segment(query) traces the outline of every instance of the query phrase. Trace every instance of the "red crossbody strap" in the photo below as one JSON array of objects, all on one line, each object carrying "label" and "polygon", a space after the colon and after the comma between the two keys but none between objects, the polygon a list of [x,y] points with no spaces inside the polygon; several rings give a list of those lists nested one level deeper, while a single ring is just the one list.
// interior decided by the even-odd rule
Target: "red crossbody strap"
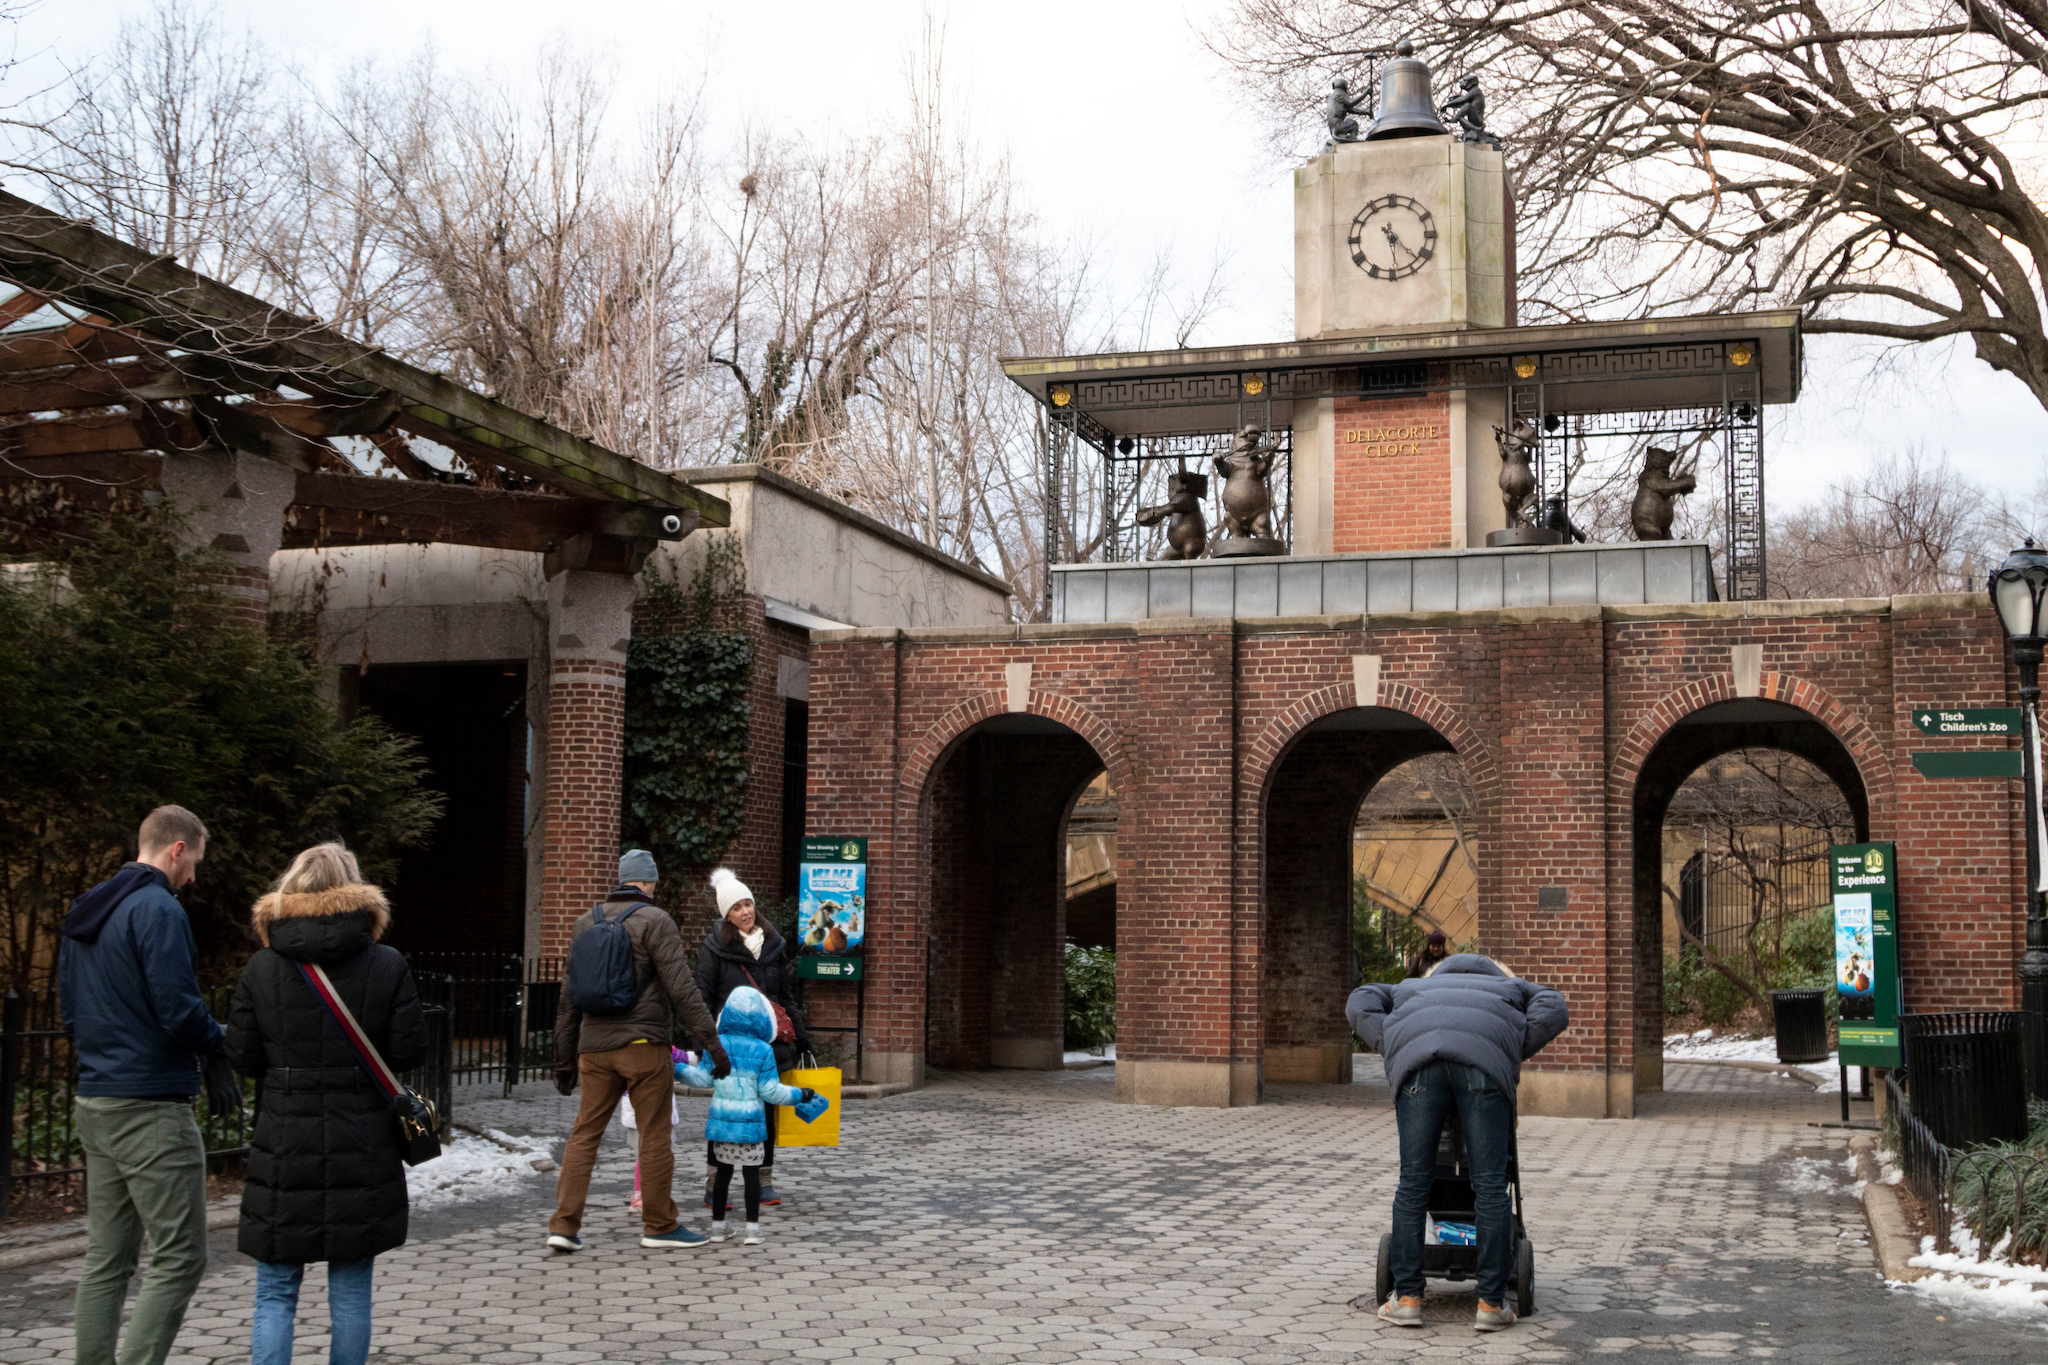
[{"label": "red crossbody strap", "polygon": [[395,1099],[402,1088],[347,1006],[341,999],[323,968],[316,964],[301,962],[297,967],[314,993],[338,1024],[374,1083],[390,1099]]}]

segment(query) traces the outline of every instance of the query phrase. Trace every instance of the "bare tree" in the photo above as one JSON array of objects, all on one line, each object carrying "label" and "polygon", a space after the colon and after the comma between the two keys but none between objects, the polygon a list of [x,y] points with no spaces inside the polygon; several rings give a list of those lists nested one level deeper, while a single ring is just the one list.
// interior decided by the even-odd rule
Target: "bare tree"
[{"label": "bare tree", "polygon": [[1523,312],[1540,320],[1793,304],[1805,310],[1809,333],[1852,333],[1908,342],[1968,336],[1985,362],[2020,379],[2048,406],[2048,346],[2040,277],[2048,252],[2048,222],[2032,193],[2048,82],[2048,11],[2022,0],[1816,0],[1776,7],[1735,0],[1240,0],[1211,25],[1210,42],[1274,121],[1307,130],[1317,90],[1406,34],[1446,74],[1479,73],[1490,88],[1522,207]]},{"label": "bare tree", "polygon": [[1781,516],[1772,527],[1769,554],[1772,595],[1789,597],[1886,597],[1898,594],[1978,591],[1983,588],[1985,575],[2010,546],[2000,543],[2026,515],[2004,505],[1956,471],[1945,458],[1931,459],[1917,450],[1883,460],[1853,478],[1833,486],[1822,500]]}]

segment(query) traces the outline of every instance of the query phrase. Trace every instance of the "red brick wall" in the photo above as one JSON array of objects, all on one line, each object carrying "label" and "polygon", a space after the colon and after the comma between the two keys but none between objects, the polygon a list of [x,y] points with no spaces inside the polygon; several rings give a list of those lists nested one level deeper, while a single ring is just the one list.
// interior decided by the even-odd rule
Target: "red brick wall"
[{"label": "red brick wall", "polygon": [[622,770],[624,666],[580,657],[553,661],[549,696],[540,953],[547,957],[567,952],[572,921],[611,890],[617,869]]},{"label": "red brick wall", "polygon": [[[1269,1041],[1321,1039],[1335,986],[1294,969],[1335,936],[1336,908],[1319,925],[1290,908],[1334,898],[1345,827],[1308,769],[1293,789],[1282,765],[1316,719],[1352,706],[1352,655],[1381,656],[1381,704],[1424,719],[1458,751],[1479,798],[1480,925],[1484,949],[1568,995],[1573,1026],[1534,1066],[1618,1075],[1630,1071],[1641,1015],[1645,1046],[1657,1028],[1656,943],[1645,938],[1633,863],[1636,783],[1682,779],[1663,744],[1686,715],[1733,698],[1732,645],[1763,647],[1762,696],[1799,709],[1861,792],[1873,837],[1900,842],[1903,953],[1912,1008],[2006,1002],[2019,943],[2017,796],[2008,782],[1923,782],[1909,769],[1910,750],[1969,743],[1906,738],[1907,707],[1939,701],[1986,705],[2008,698],[2009,673],[1988,608],[1889,612],[1878,603],[1794,617],[1777,604],[1750,612],[1581,608],[1332,622],[1238,622],[1235,628],[1026,627],[1010,639],[884,633],[814,646],[810,825],[871,835],[869,1047],[922,1053],[933,845],[919,818],[948,745],[1005,709],[1004,664],[1032,662],[1030,710],[1073,727],[1108,765],[1118,796],[1119,1055],[1137,1060],[1254,1061]],[[1563,910],[1538,909],[1544,887],[1564,890]],[[1320,892],[1310,862],[1327,855]]]},{"label": "red brick wall", "polygon": [[1452,492],[1449,394],[1441,392],[1410,397],[1367,400],[1340,398],[1335,400],[1333,550],[1338,553],[1452,548]]}]

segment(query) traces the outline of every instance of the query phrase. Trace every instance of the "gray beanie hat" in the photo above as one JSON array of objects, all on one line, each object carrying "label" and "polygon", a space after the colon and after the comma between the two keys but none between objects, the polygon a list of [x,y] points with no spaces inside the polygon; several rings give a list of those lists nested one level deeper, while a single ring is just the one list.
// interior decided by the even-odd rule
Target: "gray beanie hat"
[{"label": "gray beanie hat", "polygon": [[619,861],[617,878],[619,883],[636,882],[659,882],[659,876],[656,861],[651,853],[642,849],[632,849],[623,854]]}]

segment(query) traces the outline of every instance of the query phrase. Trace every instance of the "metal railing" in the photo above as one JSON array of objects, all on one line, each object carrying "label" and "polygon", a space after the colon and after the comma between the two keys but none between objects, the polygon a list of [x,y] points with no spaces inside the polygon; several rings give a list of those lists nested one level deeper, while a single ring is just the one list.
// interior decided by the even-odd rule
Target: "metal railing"
[{"label": "metal railing", "polygon": [[[77,1083],[77,1061],[73,1044],[64,1031],[57,991],[22,993],[10,990],[0,1004],[0,1137],[0,1221],[8,1216],[16,1188],[83,1175],[84,1151],[76,1131],[73,1106]],[[429,1044],[428,1061],[400,1078],[436,1104],[446,1137],[452,1100],[450,984],[444,974],[415,972],[423,1004]],[[244,1079],[245,1101],[242,1115],[216,1118],[201,1098],[194,1102],[208,1159],[246,1155],[261,1085]],[[208,1009],[219,1019],[226,1019],[233,988],[222,988],[207,994]]]},{"label": "metal railing", "polygon": [[1902,1085],[1900,1072],[1886,1074],[1887,1121],[1903,1173],[1903,1182],[1927,1212],[1938,1253],[1952,1253],[1955,1249],[1954,1229],[1960,1224],[1977,1240],[1980,1257],[1998,1254],[2011,1263],[2048,1265],[2048,1152],[2003,1143],[1961,1151],[1944,1145],[1910,1106],[1911,1077]]},{"label": "metal railing", "polygon": [[463,1085],[498,1084],[507,1095],[521,1081],[551,1078],[553,1070],[553,1034],[563,966],[561,957],[528,958],[503,953],[416,953],[409,956],[417,975],[430,972],[447,978],[452,1081]]}]

